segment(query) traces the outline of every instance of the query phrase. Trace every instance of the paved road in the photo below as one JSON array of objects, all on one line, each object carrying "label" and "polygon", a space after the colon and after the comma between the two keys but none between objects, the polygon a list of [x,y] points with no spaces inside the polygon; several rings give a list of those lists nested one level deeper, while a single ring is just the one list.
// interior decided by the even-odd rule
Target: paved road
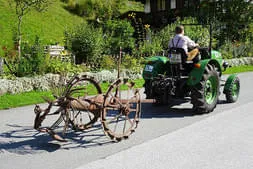
[{"label": "paved road", "polygon": [[253,119],[253,113],[248,111],[248,110],[253,108],[253,102],[234,109],[223,112],[195,123],[194,124],[173,132],[144,143],[102,159],[92,162],[77,168],[78,169],[131,169],[135,168],[142,169],[253,169],[253,127],[252,123]]},{"label": "paved road", "polygon": [[[151,159],[146,159],[147,165],[153,161],[164,160],[164,165],[167,159],[174,161],[170,168],[175,168],[179,164],[189,164],[185,161],[198,157],[203,153],[208,154],[209,152],[213,155],[208,159],[207,165],[212,163],[214,157],[219,157],[220,166],[222,166],[222,158],[226,163],[226,156],[231,154],[225,153],[229,147],[224,143],[219,145],[226,147],[219,152],[211,150],[216,147],[214,144],[211,136],[217,136],[220,140],[225,139],[224,136],[227,132],[226,130],[216,134],[215,130],[225,129],[231,122],[235,120],[236,124],[238,123],[237,133],[239,133],[241,127],[240,123],[249,125],[246,121],[252,119],[249,113],[253,113],[251,109],[253,101],[253,73],[244,73],[239,75],[241,82],[241,94],[237,103],[233,104],[224,104],[224,97],[220,97],[220,102],[214,112],[204,115],[193,115],[191,111],[191,105],[188,103],[170,108],[165,106],[161,107],[154,107],[150,104],[142,104],[142,110],[143,110],[141,123],[136,131],[130,138],[119,143],[112,143],[104,135],[99,124],[90,131],[82,133],[68,133],[69,142],[65,143],[60,143],[53,140],[45,134],[39,134],[32,128],[34,116],[33,110],[33,106],[24,107],[13,109],[0,111],[0,169],[30,169],[38,168],[59,169],[76,168],[84,165],[88,165],[114,160],[114,156],[123,153],[123,159],[125,152],[129,153],[133,158],[126,162],[127,164],[137,160],[142,157],[147,158],[151,156],[144,156],[149,154],[150,150],[144,147],[155,147],[157,144],[157,150],[161,151],[161,160],[154,156],[158,156],[160,151],[153,155]],[[243,150],[252,149],[252,145],[248,140],[253,137],[246,132],[239,137],[231,137],[235,139],[234,143],[241,142],[245,145]],[[252,151],[245,151],[244,156],[249,158],[244,159],[230,158],[229,159],[245,162],[246,163],[253,158],[248,157]],[[204,164],[201,157],[198,162],[193,161],[191,168],[204,168],[206,167],[197,164]],[[194,144],[199,140],[201,147],[208,143],[207,149],[198,150],[198,144]],[[163,144],[167,146],[168,151],[163,150]],[[197,127],[201,127],[196,134],[194,131]],[[208,125],[207,132],[202,127]],[[185,136],[183,142],[179,136]],[[184,156],[185,152],[190,152],[188,156]],[[154,168],[159,167],[160,165],[152,167]],[[101,159],[103,159],[99,162],[95,161]],[[196,148],[196,156],[194,154]],[[186,133],[193,133],[193,135]],[[121,159],[119,157],[116,161]]]}]

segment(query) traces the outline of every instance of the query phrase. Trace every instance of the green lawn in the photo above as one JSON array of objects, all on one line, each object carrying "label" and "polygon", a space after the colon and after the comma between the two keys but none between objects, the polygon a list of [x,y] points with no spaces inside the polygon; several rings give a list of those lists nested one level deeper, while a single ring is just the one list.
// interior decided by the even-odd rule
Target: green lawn
[{"label": "green lawn", "polygon": [[[6,109],[11,108],[28,105],[36,104],[45,102],[42,97],[47,97],[53,100],[53,97],[50,91],[46,92],[40,91],[33,91],[31,92],[27,92],[14,95],[10,94],[7,94],[0,96],[0,109]],[[142,79],[138,79],[140,80],[135,80],[136,85],[136,88],[140,88],[143,86],[144,80]],[[101,87],[104,94],[107,90],[110,84],[108,83],[103,83],[100,85]]]},{"label": "green lawn", "polygon": [[[63,8],[65,4],[58,0],[54,0],[56,1],[51,1],[51,3],[47,10],[41,13],[33,10],[29,13],[23,17],[22,28],[23,37],[23,41],[27,41],[30,43],[32,43],[37,35],[40,38],[43,44],[49,44],[58,42],[63,44],[64,36],[64,31],[69,28],[71,28],[79,23],[83,22],[83,18],[72,14]],[[17,30],[17,17],[15,13],[15,4],[9,1],[5,0],[0,0],[0,42],[0,55],[3,56],[2,46],[6,46],[9,48],[11,48],[13,44],[13,36]]]},{"label": "green lawn", "polygon": [[[16,107],[41,103],[45,102],[42,98],[42,96],[45,96],[50,98],[53,99],[51,92],[45,92],[35,91],[31,91],[33,92],[28,92],[15,95],[7,94],[0,96],[0,109],[6,109]],[[224,73],[225,74],[239,73],[244,72],[253,71],[253,65],[251,66],[246,66],[232,67],[227,69]],[[140,88],[143,86],[144,82],[144,80],[142,79],[137,79],[139,80],[135,80],[135,86],[136,88]],[[101,86],[104,94],[107,91],[109,84],[110,83],[102,83]]]},{"label": "green lawn", "polygon": [[227,74],[239,73],[253,71],[253,65],[248,66],[244,65],[245,66],[241,66],[228,68],[227,69],[225,72],[222,73]]},{"label": "green lawn", "polygon": [[[23,17],[22,28],[22,37],[23,41],[30,43],[34,42],[36,35],[40,38],[42,44],[45,45],[55,44],[57,42],[64,46],[64,31],[70,29],[79,24],[86,21],[86,17],[81,17],[71,13],[63,8],[67,5],[60,0],[53,0],[49,6],[46,10],[42,12],[38,12],[32,9],[28,14]],[[8,49],[13,48],[13,40],[14,36],[17,31],[17,22],[18,20],[15,11],[15,3],[12,1],[4,0],[0,0],[0,56],[4,56],[4,52],[1,47],[8,47]],[[143,5],[140,3],[130,1],[127,5],[122,7],[121,12],[123,13],[129,10],[134,10],[139,11],[143,9]]]}]

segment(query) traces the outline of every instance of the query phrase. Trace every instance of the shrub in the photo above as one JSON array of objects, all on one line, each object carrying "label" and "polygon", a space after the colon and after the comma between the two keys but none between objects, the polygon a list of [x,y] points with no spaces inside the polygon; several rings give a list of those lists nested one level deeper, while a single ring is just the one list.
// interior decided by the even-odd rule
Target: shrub
[{"label": "shrub", "polygon": [[109,70],[116,69],[117,69],[117,65],[115,60],[112,56],[108,55],[105,55],[101,57],[100,64],[100,68],[103,69]]},{"label": "shrub", "polygon": [[222,45],[219,49],[222,54],[223,58],[226,59],[238,58],[245,57],[252,57],[253,55],[253,51],[252,46],[250,42],[251,41],[242,42],[236,41],[232,42],[228,40],[226,41],[225,41],[224,45]]},{"label": "shrub", "polygon": [[82,63],[91,64],[96,63],[98,59],[101,55],[103,51],[103,43],[104,43],[102,31],[101,29],[98,29],[85,23],[83,23],[79,25],[72,31],[66,32],[65,34],[66,40],[66,44],[68,48],[72,50],[76,57],[76,63],[80,64]]},{"label": "shrub", "polygon": [[162,42],[158,35],[153,33],[151,33],[150,36],[150,40],[144,40],[143,42],[139,42],[139,46],[138,49],[135,50],[135,55],[137,55],[143,57],[153,55],[158,55],[162,53],[163,51]]},{"label": "shrub", "polygon": [[56,58],[52,58],[47,66],[47,71],[45,72],[49,73],[62,74],[66,75],[68,73],[75,74],[83,72],[89,70],[83,65],[73,65],[72,63],[68,62],[62,62],[60,59]]},{"label": "shrub", "polygon": [[[23,76],[37,74],[41,74],[45,73],[46,69],[46,66],[48,62],[49,56],[46,56],[45,52],[44,54],[44,47],[41,45],[39,37],[36,37],[33,45],[29,46],[29,44],[26,44],[23,49],[23,55],[20,61],[22,62],[19,64],[18,73],[22,75],[22,73],[24,73]],[[23,69],[27,69],[28,70],[23,70]],[[24,65],[22,63],[23,61]],[[27,67],[24,66],[27,65]]]},{"label": "shrub", "polygon": [[[45,72],[47,63],[46,55],[44,53],[44,49],[40,42],[39,38],[37,36],[33,44],[31,45],[27,43],[24,43],[22,46],[22,56],[19,58],[11,55],[9,56],[13,56],[10,58],[6,56],[8,69],[9,69],[12,74],[18,77],[29,76],[31,76],[37,74],[42,74]],[[12,54],[8,52],[7,55]]]},{"label": "shrub", "polygon": [[131,53],[135,45],[135,39],[133,38],[134,30],[134,29],[128,21],[124,20],[108,20],[105,25],[104,27],[105,45],[105,51],[103,51],[107,54],[118,54],[121,46],[122,50],[128,53]]},{"label": "shrub", "polygon": [[143,67],[142,63],[144,60],[145,59],[141,57],[139,58],[133,58],[132,56],[128,55],[124,55],[122,59],[122,64],[121,64],[123,69],[126,69],[134,72],[138,72],[137,73],[141,72],[141,71]]}]

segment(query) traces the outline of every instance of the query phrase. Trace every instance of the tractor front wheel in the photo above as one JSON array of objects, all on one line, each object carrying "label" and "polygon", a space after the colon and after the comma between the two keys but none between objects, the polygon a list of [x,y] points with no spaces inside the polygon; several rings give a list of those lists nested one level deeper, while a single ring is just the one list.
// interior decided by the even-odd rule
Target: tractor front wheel
[{"label": "tractor front wheel", "polygon": [[239,96],[240,88],[240,81],[238,77],[236,76],[233,78],[232,79],[231,83],[229,83],[228,79],[225,85],[226,87],[227,85],[227,89],[224,90],[224,93],[226,97],[226,99],[228,103],[232,103],[236,102]]},{"label": "tractor front wheel", "polygon": [[191,102],[193,105],[193,109],[198,113],[208,113],[213,111],[217,104],[218,100],[219,90],[220,86],[219,75],[214,66],[210,65],[207,65],[205,69],[204,73],[201,80],[197,85],[192,88],[191,97]]}]

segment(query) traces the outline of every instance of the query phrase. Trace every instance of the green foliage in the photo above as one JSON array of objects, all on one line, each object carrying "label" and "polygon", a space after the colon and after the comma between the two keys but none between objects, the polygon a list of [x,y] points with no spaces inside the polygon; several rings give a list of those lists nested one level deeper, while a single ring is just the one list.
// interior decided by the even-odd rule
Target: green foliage
[{"label": "green foliage", "polygon": [[211,2],[207,0],[203,0],[200,6],[201,12],[199,17],[202,21],[206,23],[210,23],[217,27],[217,32],[215,35],[219,40],[221,44],[228,40],[232,41],[236,40],[243,41],[245,40],[245,36],[249,33],[248,29],[248,25],[253,22],[253,8],[252,1],[240,0],[217,0]]},{"label": "green foliage", "polygon": [[76,57],[76,61],[79,65],[81,63],[92,64],[97,62],[97,61],[100,57],[103,51],[103,47],[104,43],[102,31],[101,29],[93,28],[95,27],[89,25],[86,23],[82,23],[74,28],[74,30],[67,32],[66,32],[65,36],[66,40],[66,44],[72,51],[75,55]]},{"label": "green foliage", "polygon": [[116,62],[114,58],[112,56],[108,55],[103,55],[100,60],[100,68],[103,69],[109,70],[116,69],[117,69],[117,64],[115,64]]},{"label": "green foliage", "polygon": [[104,52],[107,54],[118,54],[121,46],[123,51],[129,52],[133,50],[135,44],[135,40],[133,37],[134,29],[128,21],[124,20],[108,20],[104,26],[104,37],[105,45]]},{"label": "green foliage", "polygon": [[47,59],[46,55],[45,55],[43,46],[42,46],[38,37],[37,36],[33,44],[31,45],[27,43],[25,43],[21,46],[23,46],[22,51],[22,56],[19,58],[15,55],[11,57],[8,57],[10,53],[9,54],[8,50],[5,58],[6,59],[8,68],[10,72],[7,72],[7,74],[10,73],[18,77],[29,76],[31,76],[37,74],[42,74],[46,71]]},{"label": "green foliage", "polygon": [[[58,0],[50,1],[50,5],[48,6],[47,10],[42,13],[36,12],[36,10],[32,10],[23,18],[22,29],[22,37],[23,41],[29,43],[33,42],[36,36],[40,37],[41,42],[43,45],[54,44],[58,42],[63,45],[64,35],[64,30],[67,28],[72,28],[83,21],[83,18],[71,14],[63,8],[64,4]],[[13,36],[16,32],[16,28],[17,18],[15,14],[15,5],[12,1],[0,0],[0,38],[0,56],[4,55],[3,47],[7,47],[8,51],[14,48],[13,40]]]},{"label": "green foliage", "polygon": [[84,0],[80,1],[72,0],[68,0],[67,4],[67,9],[72,12],[80,16],[85,16],[91,19],[95,19],[99,18],[103,20],[107,20],[112,18],[113,16],[115,17],[119,16],[120,12],[120,10],[119,12],[121,6],[125,6],[126,0],[112,0],[108,1],[94,0]]},{"label": "green foliage", "polygon": [[87,71],[89,69],[83,65],[73,65],[72,63],[68,62],[62,62],[60,59],[56,58],[52,58],[49,63],[48,63],[46,72],[49,73],[61,74],[66,75],[68,73],[75,74]]},{"label": "green foliage", "polygon": [[219,49],[222,54],[223,58],[226,59],[238,58],[245,57],[253,57],[253,53],[252,44],[250,41],[242,42],[236,41],[232,42],[227,40],[228,41],[225,41],[224,45],[222,45]]},{"label": "green foliage", "polygon": [[[165,51],[168,49],[168,44],[171,38],[172,39],[175,35],[175,27],[179,25],[188,24],[196,24],[199,22],[194,18],[190,17],[182,19],[182,20],[178,17],[176,22],[170,24],[161,30],[157,32],[156,33],[149,29],[149,27],[145,26],[147,39],[140,43],[139,44],[139,49],[135,51],[135,55],[144,56],[157,55],[161,55]],[[188,36],[196,42],[200,44],[201,47],[208,47],[210,42],[209,31],[208,27],[200,26],[202,25],[193,26],[189,26],[185,25],[185,35]]]},{"label": "green foliage", "polygon": [[18,66],[17,72],[17,76],[21,77],[24,76],[38,74],[42,74],[45,72],[48,59],[45,54],[43,46],[42,46],[38,37],[36,37],[34,44],[30,46],[29,44],[25,43],[22,50],[23,55],[20,60]]},{"label": "green foliage", "polygon": [[106,21],[115,18],[119,17],[122,13],[132,10],[135,11],[142,11],[143,9],[143,4],[139,2],[124,0],[108,0],[104,1],[98,0],[61,0],[66,3],[67,3],[66,9],[77,15],[87,17],[87,18],[92,20],[96,20],[99,18],[100,21]]},{"label": "green foliage", "polygon": [[141,56],[142,57],[154,55],[158,55],[162,53],[160,52],[163,52],[162,42],[160,37],[156,34],[152,33],[150,33],[150,39],[148,40],[144,40],[143,42],[139,42],[139,48],[135,50],[135,55]]},{"label": "green foliage", "polygon": [[57,58],[52,58],[47,54],[45,54],[44,49],[40,42],[39,38],[36,38],[34,44],[31,45],[27,43],[24,43],[22,50],[22,54],[21,58],[15,57],[14,59],[10,60],[7,59],[8,65],[10,68],[9,72],[5,66],[5,73],[7,77],[11,73],[18,77],[28,76],[39,75],[47,73],[65,74],[70,73],[74,73],[72,74],[79,73],[84,71],[88,71],[86,67],[82,65],[73,65],[72,63],[68,62],[64,62]]},{"label": "green foliage", "polygon": [[180,18],[177,18],[177,21],[169,25],[163,29],[158,33],[159,38],[160,37],[163,49],[167,49],[168,48],[168,44],[171,38],[172,39],[175,35],[175,28],[177,27],[175,26],[187,24],[184,26],[185,30],[185,35],[189,37],[196,42],[202,47],[208,47],[210,42],[209,31],[208,27],[206,27],[199,25],[193,26],[195,25],[189,26],[186,25],[189,24],[198,24],[198,20],[197,22],[196,18],[188,17],[181,20]]},{"label": "green foliage", "polygon": [[144,61],[144,58],[141,57],[139,58],[138,59],[133,57],[129,55],[124,55],[124,57],[122,59],[122,65],[121,63],[122,68],[127,69],[134,72],[139,72],[137,73],[141,72],[141,71],[143,68],[142,62]]}]

